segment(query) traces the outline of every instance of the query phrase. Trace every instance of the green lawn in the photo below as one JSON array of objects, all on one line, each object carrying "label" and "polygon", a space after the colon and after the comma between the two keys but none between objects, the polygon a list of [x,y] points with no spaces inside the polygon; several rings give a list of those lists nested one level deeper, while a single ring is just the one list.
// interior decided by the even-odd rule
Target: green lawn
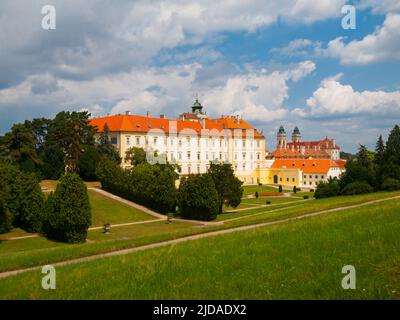
[{"label": "green lawn", "polygon": [[[88,190],[89,198],[92,210],[92,227],[101,226],[107,223],[114,224],[126,223],[133,222],[151,220],[156,219],[152,216],[135,208],[116,201],[104,196],[97,192],[92,190]],[[16,227],[11,232],[4,234],[0,234],[0,240],[6,238],[32,235]]]},{"label": "green lawn", "polygon": [[[244,191],[243,193],[243,197],[245,197],[249,195],[254,195],[256,191],[260,194],[261,193],[278,193],[278,188],[274,188],[276,187],[261,185],[263,186],[253,185],[245,185],[247,186],[243,186]],[[283,190],[283,192],[291,192],[291,190]]]},{"label": "green lawn", "polygon": [[[169,225],[162,221],[158,221],[125,227],[113,227],[109,235],[102,234],[100,230],[89,231],[88,242],[84,244],[71,245],[54,242],[43,238],[34,238],[9,241],[0,241],[0,271],[10,270],[49,263],[73,258],[82,257],[98,253],[107,252],[160,241],[172,239],[193,234],[206,232],[238,226],[264,222],[278,220],[324,209],[334,208],[347,205],[360,203],[371,200],[399,195],[399,192],[383,192],[374,194],[346,197],[340,197],[321,200],[312,200],[304,202],[294,202],[290,203],[220,215],[217,220],[225,220],[223,225],[203,227],[189,223],[176,221]],[[239,218],[239,220],[229,220]]]},{"label": "green lawn", "polygon": [[92,226],[101,226],[106,223],[115,224],[149,220],[154,220],[154,217],[144,212],[130,206],[124,204],[107,197],[97,192],[92,190],[88,190],[90,202],[92,210]]},{"label": "green lawn", "polygon": [[[42,275],[39,270],[0,280],[0,298],[5,299],[400,299],[400,203],[397,199],[386,202],[267,227],[183,243],[166,247],[57,268],[57,289],[45,291],[40,286]],[[344,265],[352,265],[356,267],[357,290],[343,290],[341,286],[342,275],[341,270]]]}]

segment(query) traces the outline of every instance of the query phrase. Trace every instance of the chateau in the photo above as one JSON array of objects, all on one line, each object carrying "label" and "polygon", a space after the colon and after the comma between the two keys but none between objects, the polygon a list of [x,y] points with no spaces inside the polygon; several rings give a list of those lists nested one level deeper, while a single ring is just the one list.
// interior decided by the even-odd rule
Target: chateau
[{"label": "chateau", "polygon": [[239,116],[223,116],[213,119],[209,118],[197,98],[189,112],[182,113],[177,119],[169,119],[162,115],[158,117],[131,115],[128,111],[124,114],[95,118],[90,120],[91,125],[96,126],[99,133],[103,130],[106,122],[109,128],[112,142],[118,150],[123,161],[123,166],[130,166],[125,159],[127,150],[132,147],[139,147],[149,152],[153,152],[164,155],[169,162],[177,163],[181,168],[181,176],[193,173],[205,173],[208,168],[210,161],[221,161],[231,163],[237,177],[247,184],[254,184],[260,181],[259,169],[265,168],[266,147],[264,135]]},{"label": "chateau", "polygon": [[177,119],[166,118],[164,114],[157,117],[151,117],[148,112],[146,116],[132,115],[127,110],[125,114],[112,115],[90,119],[90,124],[98,128],[98,133],[102,132],[106,123],[110,131],[111,142],[117,149],[122,159],[122,166],[129,168],[130,164],[126,159],[126,152],[133,147],[143,148],[147,154],[156,155],[158,160],[163,159],[169,162],[178,164],[181,168],[180,175],[203,173],[207,172],[210,161],[214,161],[231,163],[236,176],[246,184],[254,184],[258,183],[314,188],[320,180],[324,181],[331,177],[338,177],[344,169],[345,162],[340,159],[340,149],[333,139],[326,138],[319,141],[302,141],[299,129],[295,128],[292,135],[292,141],[288,143],[284,127],[280,127],[277,136],[277,149],[267,155],[266,148],[266,141],[262,131],[256,129],[239,116],[227,116],[223,115],[219,118],[209,118],[197,98],[189,112],[181,113]]},{"label": "chateau", "polygon": [[345,161],[340,159],[340,147],[336,144],[335,140],[326,138],[318,141],[302,141],[301,134],[299,128],[295,126],[292,136],[292,141],[288,143],[286,133],[282,125],[278,130],[276,150],[267,155],[268,179],[268,183],[311,188],[315,188],[320,181],[325,181],[330,178],[339,177],[344,170],[345,166]]}]

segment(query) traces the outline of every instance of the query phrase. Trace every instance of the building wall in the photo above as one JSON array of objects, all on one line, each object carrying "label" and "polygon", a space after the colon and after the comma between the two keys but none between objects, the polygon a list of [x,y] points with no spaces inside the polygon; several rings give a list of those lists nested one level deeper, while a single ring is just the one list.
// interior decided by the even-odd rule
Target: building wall
[{"label": "building wall", "polygon": [[130,164],[125,160],[127,151],[133,147],[138,147],[147,150],[157,151],[158,154],[165,154],[168,161],[175,162],[181,166],[181,175],[201,173],[205,173],[209,166],[209,162],[214,160],[232,163],[233,168],[236,176],[246,184],[256,184],[258,177],[256,170],[265,167],[265,148],[266,150],[265,138],[241,137],[233,138],[235,137],[202,136],[181,134],[168,136],[161,133],[154,133],[150,134],[137,132],[113,132],[110,134],[112,143],[117,147],[122,159],[122,165],[128,168]]}]

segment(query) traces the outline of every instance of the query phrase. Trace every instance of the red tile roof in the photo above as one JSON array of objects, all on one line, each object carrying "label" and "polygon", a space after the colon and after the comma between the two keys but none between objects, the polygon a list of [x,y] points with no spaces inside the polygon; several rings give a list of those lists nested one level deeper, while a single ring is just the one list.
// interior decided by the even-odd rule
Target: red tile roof
[{"label": "red tile roof", "polygon": [[338,163],[332,160],[328,159],[295,159],[291,160],[287,159],[278,159],[272,164],[272,168],[284,168],[299,169],[305,173],[318,173],[327,174],[330,168],[335,167],[339,167]]},{"label": "red tile roof", "polygon": [[186,120],[176,119],[158,118],[134,115],[114,115],[112,116],[102,117],[90,119],[89,123],[93,126],[97,127],[98,132],[102,132],[105,124],[107,123],[110,132],[141,132],[141,133],[156,129],[160,130],[169,135],[170,129],[173,134],[176,127],[177,133],[198,134],[207,134],[207,131],[212,130],[211,135],[222,135],[224,129],[232,130],[237,129],[254,129],[254,137],[263,137],[262,133],[256,130],[249,124],[245,121],[241,119],[237,123],[232,119],[204,119],[205,128],[202,127],[202,120]]}]

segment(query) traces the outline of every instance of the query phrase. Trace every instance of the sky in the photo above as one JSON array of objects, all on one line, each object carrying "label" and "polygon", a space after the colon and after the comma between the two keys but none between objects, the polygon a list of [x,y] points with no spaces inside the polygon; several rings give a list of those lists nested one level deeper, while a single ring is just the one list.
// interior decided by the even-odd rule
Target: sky
[{"label": "sky", "polygon": [[[355,152],[361,143],[373,149],[379,135],[386,137],[393,126],[400,123],[400,0],[360,0],[356,1],[334,0],[262,0],[190,1],[185,0],[153,1],[57,0],[1,0],[0,5],[0,134],[7,132],[14,123],[38,117],[52,117],[61,110],[87,110],[94,116],[122,113],[128,110],[135,114],[165,115],[175,119],[180,112],[189,111],[196,94],[210,116],[240,115],[265,134],[269,150],[275,147],[277,129],[283,124],[289,137],[295,125],[299,126],[304,140],[320,139],[327,136],[335,139],[345,152]],[[42,29],[42,7],[51,4],[56,10],[56,28],[49,30]],[[354,5],[356,18],[355,29],[343,29],[343,5]]]}]

